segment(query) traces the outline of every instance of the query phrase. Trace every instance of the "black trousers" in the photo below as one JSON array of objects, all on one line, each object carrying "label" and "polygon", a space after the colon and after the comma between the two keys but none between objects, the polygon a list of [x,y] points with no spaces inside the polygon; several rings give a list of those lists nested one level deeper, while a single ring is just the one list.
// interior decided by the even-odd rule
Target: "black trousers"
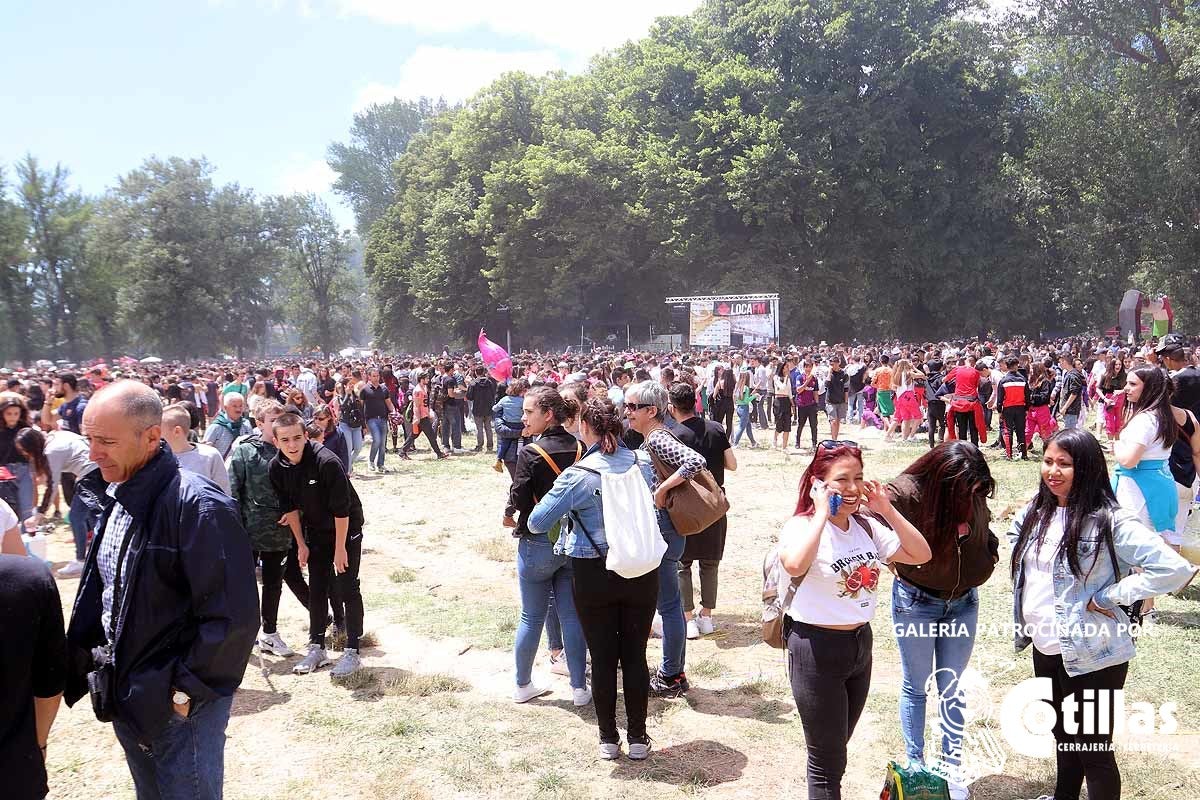
[{"label": "black trousers", "polygon": [[310,619],[310,642],[325,646],[326,608],[334,586],[345,609],[345,620],[348,648],[358,648],[363,629],[364,610],[359,581],[359,571],[361,559],[362,531],[349,531],[346,546],[348,558],[347,569],[340,574],[335,574],[333,567],[335,536],[332,531],[308,531],[305,535],[310,554],[308,563],[310,587],[309,615]]},{"label": "black trousers", "polygon": [[1014,446],[1014,438],[1021,457],[1026,457],[1025,435],[1026,431],[1026,406],[1003,407],[1001,415],[1002,435],[1007,456],[1011,458]]},{"label": "black trousers", "polygon": [[807,780],[809,800],[842,800],[841,783],[847,763],[847,746],[866,703],[872,671],[872,632],[869,624],[852,631],[831,630],[785,619],[790,679],[794,698],[802,721],[807,748]]},{"label": "black trousers", "polygon": [[[1121,796],[1121,779],[1112,745],[1112,734],[1067,734],[1064,728],[1062,711],[1064,697],[1075,696],[1078,730],[1083,730],[1084,709],[1092,710],[1093,730],[1099,730],[1099,721],[1106,717],[1099,712],[1102,702],[1107,705],[1107,720],[1114,720],[1114,691],[1124,687],[1128,671],[1128,662],[1074,677],[1066,674],[1061,655],[1047,656],[1033,648],[1033,664],[1035,677],[1052,679],[1052,692],[1056,721],[1053,731],[1057,746],[1057,775],[1054,796],[1056,800],[1079,800],[1081,789],[1086,779],[1088,800],[1118,800]],[[1084,705],[1084,696],[1078,695],[1082,690],[1108,690],[1102,694],[1090,694],[1091,699]],[[1070,748],[1083,744],[1078,750]]]},{"label": "black trousers", "polygon": [[955,417],[955,422],[957,430],[957,438],[963,440],[970,439],[973,444],[978,446],[979,442],[979,432],[976,428],[974,414],[970,412],[958,412]]},{"label": "black trousers", "polygon": [[934,447],[937,442],[944,441],[946,432],[946,408],[944,402],[930,401],[928,404],[928,436],[930,448]]},{"label": "black trousers", "polygon": [[711,410],[713,421],[720,423],[725,427],[727,438],[732,438],[733,434],[733,426],[734,404],[731,398],[723,398],[713,403]]},{"label": "black trousers", "polygon": [[592,659],[592,689],[601,743],[615,743],[619,741],[616,719],[617,670],[619,662],[622,674],[628,738],[631,742],[646,742],[646,721],[649,693],[649,671],[646,659],[646,647],[657,602],[658,588],[658,570],[653,570],[638,578],[626,579],[606,569],[603,558],[572,558],[573,576],[573,594],[576,609]]},{"label": "black trousers", "polygon": [[416,439],[420,433],[424,433],[431,446],[432,449],[436,456],[440,457],[442,453],[439,447],[430,417],[425,417],[414,423],[411,432],[401,448],[402,453],[410,451],[415,445]]},{"label": "black trousers", "polygon": [[806,424],[810,427],[811,437],[814,449],[816,447],[818,438],[817,430],[818,422],[818,404],[806,406],[798,406],[795,411],[796,417],[796,428],[795,441],[797,446],[799,446],[799,440],[803,433],[803,429]]}]

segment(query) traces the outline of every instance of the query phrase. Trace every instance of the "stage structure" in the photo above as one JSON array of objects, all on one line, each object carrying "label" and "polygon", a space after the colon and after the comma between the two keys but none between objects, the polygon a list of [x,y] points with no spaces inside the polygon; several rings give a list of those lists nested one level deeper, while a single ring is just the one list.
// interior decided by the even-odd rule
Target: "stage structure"
[{"label": "stage structure", "polygon": [[666,298],[665,302],[677,309],[686,310],[689,328],[688,341],[691,346],[718,347],[761,345],[779,341],[779,294],[744,294],[739,295],[676,297]]}]

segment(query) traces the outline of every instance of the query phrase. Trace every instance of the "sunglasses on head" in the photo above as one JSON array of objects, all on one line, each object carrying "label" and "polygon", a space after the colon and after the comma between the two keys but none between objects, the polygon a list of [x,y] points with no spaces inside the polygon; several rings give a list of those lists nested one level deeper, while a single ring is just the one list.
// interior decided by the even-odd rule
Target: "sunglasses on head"
[{"label": "sunglasses on head", "polygon": [[858,443],[850,440],[834,440],[828,439],[820,442],[817,447],[821,450],[832,450],[844,447],[857,449],[859,447]]}]

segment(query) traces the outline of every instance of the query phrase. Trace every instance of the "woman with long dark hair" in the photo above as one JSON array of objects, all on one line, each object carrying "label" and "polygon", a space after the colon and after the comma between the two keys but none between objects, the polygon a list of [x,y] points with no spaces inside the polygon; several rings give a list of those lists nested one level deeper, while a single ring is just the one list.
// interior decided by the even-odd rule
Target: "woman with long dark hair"
[{"label": "woman with long dark hair", "polygon": [[711,418],[725,427],[727,437],[732,439],[734,433],[732,420],[734,414],[735,400],[734,395],[736,382],[733,370],[717,364],[714,373],[713,393],[710,402]]},{"label": "woman with long dark hair", "polygon": [[1178,436],[1179,428],[1170,403],[1170,380],[1163,371],[1153,367],[1141,367],[1128,374],[1125,389],[1127,400],[1124,423],[1114,448],[1117,465],[1112,487],[1119,504],[1161,535],[1171,544],[1181,545],[1181,533],[1174,530],[1178,507],[1178,497],[1168,464],[1171,450]]},{"label": "woman with long dark hair", "polygon": [[29,414],[24,398],[15,392],[0,392],[0,466],[6,467],[15,478],[16,494],[12,508],[18,517],[18,521],[22,522],[32,515],[35,498],[34,476],[27,458],[21,454],[16,445],[16,437],[21,431],[30,427]]},{"label": "woman with long dark hair", "polygon": [[[966,440],[943,442],[914,462],[886,487],[895,507],[925,536],[933,556],[925,565],[893,564],[896,577],[892,589],[892,618],[901,657],[902,681],[899,704],[902,732],[909,762],[923,762],[925,755],[926,687],[931,675],[935,676],[941,704],[942,734],[939,751],[942,764],[957,766],[961,763],[963,709],[956,686],[972,655],[978,617],[978,588],[989,579],[999,558],[999,541],[989,528],[991,514],[986,501],[995,494],[995,482],[982,452]],[[968,797],[966,787],[951,775],[950,790],[952,800]]]},{"label": "woman with long dark hair", "polygon": [[793,402],[789,377],[787,362],[781,361],[777,366],[772,380],[773,390],[773,408],[775,423],[773,445],[776,449],[786,451],[791,430]]},{"label": "woman with long dark hair", "polygon": [[602,473],[620,474],[639,468],[648,488],[654,484],[654,470],[648,459],[642,460],[622,444],[623,427],[620,413],[608,398],[589,399],[580,412],[580,438],[587,449],[581,461],[563,471],[547,494],[538,502],[526,520],[530,533],[546,533],[566,517],[570,524],[564,524],[554,551],[570,556],[573,575],[572,592],[577,614],[592,657],[592,689],[600,736],[600,758],[612,761],[620,756],[620,738],[616,722],[616,691],[618,664],[622,673],[630,759],[647,759],[651,746],[645,729],[651,678],[646,659],[646,646],[656,605],[659,581],[656,569],[635,578],[625,578],[606,568],[607,543],[601,494]]},{"label": "woman with long dark hair", "polygon": [[809,800],[840,800],[842,779],[847,761],[847,745],[867,700],[872,668],[872,635],[870,621],[874,615],[880,571],[885,563],[924,564],[932,555],[928,544],[916,528],[894,507],[882,483],[864,480],[862,452],[853,441],[822,441],[802,478],[794,516],[786,524],[781,535],[780,557],[783,568],[791,577],[803,577],[785,610],[784,629],[792,691],[803,724],[807,749],[807,779]]},{"label": "woman with long dark hair", "polygon": [[[1192,567],[1131,513],[1120,508],[1108,478],[1107,466],[1100,443],[1088,432],[1070,428],[1053,435],[1042,456],[1040,488],[1035,499],[1015,516],[1010,529],[1016,650],[1033,645],[1034,675],[1052,680],[1057,769],[1054,800],[1078,800],[1085,780],[1089,800],[1117,800],[1122,796],[1120,775],[1112,745],[1111,720],[1115,719],[1113,691],[1124,689],[1130,659],[1136,654],[1128,617],[1122,607],[1158,594],[1174,591],[1187,584],[1193,575]],[[1062,720],[1065,700],[1069,697],[1076,707],[1071,734],[1066,731]]]}]

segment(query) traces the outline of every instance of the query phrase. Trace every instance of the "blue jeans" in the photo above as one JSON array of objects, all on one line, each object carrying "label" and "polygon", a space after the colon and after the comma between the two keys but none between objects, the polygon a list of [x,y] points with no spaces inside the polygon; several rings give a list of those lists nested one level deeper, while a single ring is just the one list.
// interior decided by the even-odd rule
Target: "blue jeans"
[{"label": "blue jeans", "polygon": [[848,392],[848,421],[855,422],[861,423],[862,411],[862,391],[857,392]]},{"label": "blue jeans", "polygon": [[446,405],[441,416],[440,424],[441,428],[440,437],[443,447],[447,449],[462,449],[463,424],[462,407],[457,405]]},{"label": "blue jeans", "polygon": [[670,534],[667,538],[668,548],[657,571],[659,580],[657,610],[662,619],[663,635],[663,656],[660,671],[667,676],[674,676],[685,671],[686,645],[686,626],[678,577],[679,561],[684,552],[685,538],[676,534]]},{"label": "blue jeans", "polygon": [[737,419],[736,432],[734,438],[733,444],[736,448],[743,434],[748,435],[751,444],[756,446],[750,414],[751,410],[751,405],[736,405]]},{"label": "blue jeans", "polygon": [[28,462],[14,462],[6,465],[16,480],[18,495],[18,507],[12,510],[17,514],[19,523],[33,515],[35,500],[34,478]]},{"label": "blue jeans", "polygon": [[1080,419],[1080,414],[1063,414],[1063,425],[1064,429],[1071,429],[1079,427]]},{"label": "blue jeans", "polygon": [[387,418],[381,417],[367,419],[367,426],[371,435],[371,447],[368,462],[373,465],[383,468],[386,450]]},{"label": "blue jeans", "polygon": [[517,686],[525,686],[531,682],[533,665],[542,634],[552,588],[565,643],[565,647],[572,688],[584,688],[586,684],[586,644],[576,611],[572,591],[572,565],[567,555],[555,555],[547,535],[521,537],[518,547],[517,568],[522,604],[520,620],[517,628],[514,651]]},{"label": "blue jeans", "polygon": [[[926,713],[926,685],[931,675],[935,674],[943,723],[941,757],[946,764],[960,764],[964,721],[962,701],[958,698],[957,679],[965,669],[972,653],[978,617],[978,594],[975,588],[953,601],[944,601],[898,578],[893,582],[892,613],[901,658],[902,682],[899,704],[901,727],[909,759],[924,760]],[[949,625],[949,636],[938,636],[932,626]],[[959,630],[966,635],[952,635]]]},{"label": "blue jeans", "polygon": [[361,427],[356,428],[352,428],[343,422],[339,422],[338,428],[347,443],[350,457],[350,464],[352,469],[362,448],[364,439]]},{"label": "blue jeans", "polygon": [[167,728],[144,750],[133,731],[118,719],[114,723],[114,731],[125,752],[127,761],[135,786],[137,800],[219,800],[222,796],[225,740],[232,704],[232,696],[212,701],[199,707],[186,719],[173,714]]}]

